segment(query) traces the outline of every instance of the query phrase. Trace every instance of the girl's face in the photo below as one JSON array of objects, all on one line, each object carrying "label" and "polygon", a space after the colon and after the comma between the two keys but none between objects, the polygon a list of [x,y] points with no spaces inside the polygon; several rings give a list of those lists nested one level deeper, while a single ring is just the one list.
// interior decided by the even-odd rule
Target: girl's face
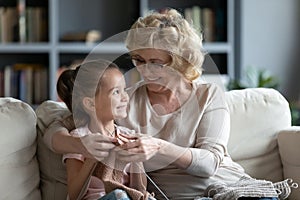
[{"label": "girl's face", "polygon": [[126,86],[124,77],[122,73],[118,69],[114,68],[110,68],[105,71],[101,80],[99,91],[95,98],[95,106],[97,119],[102,121],[106,121],[123,118],[127,117],[127,107],[129,98],[127,93],[125,90]]},{"label": "girl's face", "polygon": [[167,65],[171,62],[171,57],[166,51],[157,49],[140,49],[132,52],[131,56],[133,64],[134,64],[144,80],[147,85],[147,89],[154,92],[161,92],[167,89],[170,84],[174,84],[178,82],[178,78],[182,78],[181,77],[178,72]]}]

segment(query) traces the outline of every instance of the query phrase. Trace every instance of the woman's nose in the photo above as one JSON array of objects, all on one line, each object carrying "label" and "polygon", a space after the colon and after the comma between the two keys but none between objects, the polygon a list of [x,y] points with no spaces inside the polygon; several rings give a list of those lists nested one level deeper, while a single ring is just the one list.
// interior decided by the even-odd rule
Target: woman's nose
[{"label": "woman's nose", "polygon": [[152,74],[152,72],[149,68],[148,66],[140,66],[142,67],[138,67],[137,69],[139,73],[143,76],[147,76],[148,74]]}]

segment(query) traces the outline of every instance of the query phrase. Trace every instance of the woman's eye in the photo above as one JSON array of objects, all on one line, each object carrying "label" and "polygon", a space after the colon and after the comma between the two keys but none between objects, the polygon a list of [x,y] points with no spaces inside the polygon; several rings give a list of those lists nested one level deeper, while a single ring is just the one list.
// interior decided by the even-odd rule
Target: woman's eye
[{"label": "woman's eye", "polygon": [[144,60],[136,58],[132,58],[132,61],[134,65],[139,65],[147,63],[144,61]]}]

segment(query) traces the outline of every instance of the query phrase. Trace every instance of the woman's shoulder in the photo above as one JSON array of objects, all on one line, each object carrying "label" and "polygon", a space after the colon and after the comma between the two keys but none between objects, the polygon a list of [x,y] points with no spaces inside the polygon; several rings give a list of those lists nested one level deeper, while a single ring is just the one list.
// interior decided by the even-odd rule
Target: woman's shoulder
[{"label": "woman's shoulder", "polygon": [[211,83],[199,81],[194,81],[193,84],[193,86],[198,94],[201,93],[201,94],[205,93],[209,94],[224,93],[225,91],[224,89],[219,86],[219,85],[215,83]]},{"label": "woman's shoulder", "polygon": [[221,88],[218,84],[214,83],[207,83],[199,82],[195,82],[194,85],[195,90],[195,95],[199,102],[205,102],[206,105],[211,105],[212,102],[213,104],[214,105],[220,105],[225,106],[226,102],[225,97],[225,90]]}]

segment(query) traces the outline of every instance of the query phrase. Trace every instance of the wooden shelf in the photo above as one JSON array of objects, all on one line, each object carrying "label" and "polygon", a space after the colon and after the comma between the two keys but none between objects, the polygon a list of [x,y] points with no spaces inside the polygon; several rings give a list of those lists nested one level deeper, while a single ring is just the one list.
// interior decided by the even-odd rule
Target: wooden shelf
[{"label": "wooden shelf", "polygon": [[[25,62],[43,59],[42,62],[47,67],[48,77],[48,99],[56,100],[56,87],[57,69],[62,65],[89,54],[90,52],[115,56],[125,54],[127,50],[121,41],[115,42],[110,40],[96,44],[87,44],[83,42],[62,42],[61,38],[64,34],[88,31],[93,29],[98,30],[102,33],[102,40],[104,40],[129,29],[130,25],[141,15],[145,14],[148,10],[153,9],[159,10],[168,6],[183,11],[188,7],[196,6],[203,7],[208,7],[213,10],[220,9],[224,12],[225,22],[223,25],[225,29],[224,41],[204,42],[204,49],[216,59],[216,64],[225,69],[221,69],[229,76],[234,77],[234,55],[233,51],[234,43],[234,0],[221,0],[217,1],[201,0],[194,0],[188,1],[176,0],[172,1],[166,0],[159,1],[155,0],[113,0],[107,1],[91,0],[87,1],[83,0],[41,0],[37,1],[29,0],[24,0],[28,3],[28,7],[40,6],[46,9],[47,17],[46,32],[46,41],[30,43],[10,42],[12,43],[0,43],[0,70],[4,69],[6,65],[14,59],[19,62]],[[11,7],[17,5],[17,0],[9,1],[0,1],[0,8]]]}]

